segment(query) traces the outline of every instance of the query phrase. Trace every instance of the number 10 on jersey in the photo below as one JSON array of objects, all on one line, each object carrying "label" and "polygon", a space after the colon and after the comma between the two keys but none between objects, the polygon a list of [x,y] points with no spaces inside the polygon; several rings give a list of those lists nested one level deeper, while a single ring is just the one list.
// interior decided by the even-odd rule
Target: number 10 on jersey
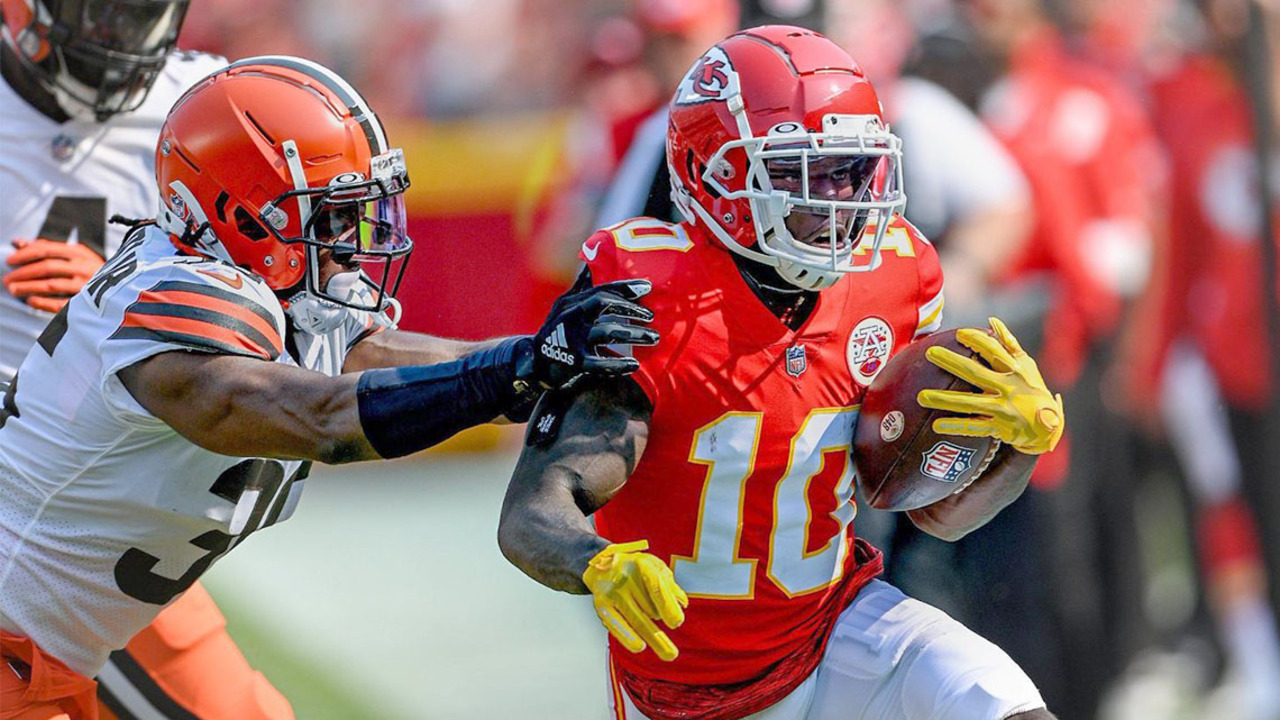
[{"label": "number 10 on jersey", "polygon": [[[847,547],[846,532],[856,512],[853,502],[853,465],[847,458],[858,413],[857,408],[823,408],[812,410],[790,442],[789,465],[774,487],[768,558],[742,558],[739,553],[747,482],[752,478],[760,439],[763,413],[730,412],[695,432],[689,462],[708,466],[700,504],[692,557],[674,556],[671,564],[677,581],[690,596],[724,599],[745,599],[753,597],[757,563],[764,559],[769,579],[790,598],[820,590],[841,579]],[[813,516],[809,501],[809,482],[823,472],[826,454],[839,451],[844,467],[834,489],[836,507],[831,516],[839,529],[820,550],[807,552]],[[768,482],[766,478],[755,478],[754,482]]]}]

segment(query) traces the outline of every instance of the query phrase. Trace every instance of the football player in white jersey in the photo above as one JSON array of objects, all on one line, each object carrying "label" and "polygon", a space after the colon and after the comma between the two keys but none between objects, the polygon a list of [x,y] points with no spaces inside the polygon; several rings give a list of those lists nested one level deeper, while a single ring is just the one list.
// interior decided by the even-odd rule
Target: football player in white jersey
[{"label": "football player in white jersey", "polygon": [[[401,456],[428,447],[471,425],[522,413],[539,389],[561,386],[584,373],[615,375],[635,370],[635,359],[595,353],[604,344],[656,342],[654,331],[610,318],[647,321],[651,314],[634,302],[649,289],[644,281],[620,281],[562,296],[538,334],[479,343],[448,341],[395,330],[392,296],[412,245],[404,233],[403,192],[409,183],[402,153],[388,146],[380,121],[359,94],[330,70],[299,58],[265,57],[240,61],[204,79],[178,99],[161,130],[155,159],[160,213],[129,232],[122,248],[46,326],[0,404],[0,657],[0,705],[61,712],[74,720],[94,717],[92,676],[107,668],[107,658],[185,591],[211,564],[252,532],[290,517],[311,461],[340,462]],[[221,676],[209,672],[205,695],[224,695]]]},{"label": "football player in white jersey", "polygon": [[[0,252],[0,386],[7,384],[49,320],[120,245],[126,228],[107,221],[114,214],[137,218],[155,215],[154,152],[159,129],[173,101],[190,85],[226,64],[221,57],[173,50],[188,0],[117,2],[106,0],[3,0],[0,52],[0,148]],[[104,716],[225,719],[293,717],[288,704],[244,659],[226,632],[222,614],[198,585],[113,657],[99,679]],[[213,670],[227,680],[227,692],[214,704],[193,694],[202,675]]]}]

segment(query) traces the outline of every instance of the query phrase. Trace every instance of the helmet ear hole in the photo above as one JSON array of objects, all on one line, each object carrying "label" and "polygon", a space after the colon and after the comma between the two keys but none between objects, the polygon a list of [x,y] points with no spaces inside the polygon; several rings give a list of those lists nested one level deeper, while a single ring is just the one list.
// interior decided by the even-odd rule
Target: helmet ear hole
[{"label": "helmet ear hole", "polygon": [[685,169],[687,174],[690,179],[694,189],[700,189],[703,187],[702,178],[700,170],[701,166],[697,161],[691,148],[686,152],[685,161]]},{"label": "helmet ear hole", "polygon": [[[717,190],[714,185],[704,184],[702,187],[709,197],[715,200],[721,199],[722,195]],[[700,172],[705,170],[705,166],[700,165],[699,168]]]},{"label": "helmet ear hole", "polygon": [[258,241],[266,239],[269,235],[266,229],[261,226],[250,214],[245,211],[243,207],[237,206],[233,214],[236,220],[236,226],[238,231],[243,235],[251,240]]}]

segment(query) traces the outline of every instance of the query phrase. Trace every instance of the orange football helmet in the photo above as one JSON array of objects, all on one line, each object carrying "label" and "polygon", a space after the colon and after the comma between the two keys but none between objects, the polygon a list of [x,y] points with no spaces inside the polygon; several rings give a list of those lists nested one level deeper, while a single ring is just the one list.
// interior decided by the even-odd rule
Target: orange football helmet
[{"label": "orange football helmet", "polygon": [[877,95],[860,68],[845,51],[821,35],[799,27],[767,26],[741,31],[718,43],[697,60],[679,85],[670,105],[667,152],[675,203],[689,220],[703,225],[732,252],[774,268],[789,284],[808,291],[829,287],[845,273],[867,271],[878,267],[880,244],[894,214],[906,208],[902,180],[901,141],[888,130]]},{"label": "orange football helmet", "polygon": [[[375,311],[384,309],[397,288],[413,244],[406,234],[403,192],[410,185],[402,151],[388,146],[383,125],[364,99],[336,73],[313,62],[296,57],[272,56],[244,59],[202,80],[177,100],[162,128],[156,154],[156,171],[161,200],[159,223],[182,248],[228,261],[261,276],[286,304],[304,294],[343,306]],[[361,288],[342,287],[340,292],[320,286],[320,259],[325,251],[349,267],[382,265],[379,282],[360,271]]]},{"label": "orange football helmet", "polygon": [[22,70],[30,75],[72,117],[102,121],[116,113],[135,110],[144,100],[174,46],[190,0],[2,0],[3,41],[14,50]]}]

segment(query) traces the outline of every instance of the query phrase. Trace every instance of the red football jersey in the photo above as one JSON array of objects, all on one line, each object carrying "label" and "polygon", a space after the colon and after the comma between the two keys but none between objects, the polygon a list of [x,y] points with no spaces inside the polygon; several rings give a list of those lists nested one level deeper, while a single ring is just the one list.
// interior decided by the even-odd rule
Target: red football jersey
[{"label": "red football jersey", "polygon": [[683,627],[668,632],[681,654],[669,664],[650,652],[632,654],[614,643],[612,661],[633,695],[682,698],[680,692],[660,694],[644,683],[682,686],[745,684],[798,685],[817,663],[837,615],[880,568],[878,552],[853,540],[853,470],[849,452],[862,395],[887,358],[914,338],[940,327],[943,279],[934,248],[911,226],[899,218],[886,234],[877,271],[846,276],[822,293],[807,323],[793,333],[750,291],[728,251],[699,227],[640,218],[597,232],[584,243],[581,254],[597,284],[623,278],[649,278],[654,290],[642,301],[656,313],[653,325],[663,337],[655,347],[634,349],[642,368],[633,376],[654,405],[650,434],[642,459],[624,487],[595,515],[599,533],[614,542],[648,539],[652,553],[669,563],[691,600]]},{"label": "red football jersey", "polygon": [[[1269,354],[1263,293],[1262,218],[1265,206],[1259,195],[1258,170],[1247,95],[1219,60],[1192,56],[1175,71],[1152,85],[1156,126],[1166,144],[1173,169],[1173,201],[1170,206],[1170,240],[1163,269],[1151,291],[1159,310],[1144,342],[1151,350],[1144,367],[1134,369],[1156,378],[1166,346],[1181,335],[1195,341],[1213,369],[1225,397],[1236,407],[1264,409],[1269,395]],[[1280,196],[1272,199],[1273,212],[1280,213]]]}]

